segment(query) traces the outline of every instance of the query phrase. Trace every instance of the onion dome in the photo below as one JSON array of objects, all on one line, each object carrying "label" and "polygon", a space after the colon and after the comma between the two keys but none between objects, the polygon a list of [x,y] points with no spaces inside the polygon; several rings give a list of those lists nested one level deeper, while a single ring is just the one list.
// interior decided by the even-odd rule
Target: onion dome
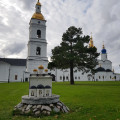
[{"label": "onion dome", "polygon": [[35,86],[31,86],[30,89],[36,89],[36,87]]},{"label": "onion dome", "polygon": [[103,49],[101,51],[102,54],[106,54],[107,51],[106,50],[104,44],[103,45]]},{"label": "onion dome", "polygon": [[34,68],[33,72],[37,72],[39,70],[35,69]]},{"label": "onion dome", "polygon": [[34,19],[45,20],[44,16],[40,13],[34,13],[32,17]]},{"label": "onion dome", "polygon": [[45,72],[48,72],[48,69],[45,69]]},{"label": "onion dome", "polygon": [[100,67],[95,70],[98,72],[102,72],[106,71],[104,68]]},{"label": "onion dome", "polygon": [[37,88],[39,89],[43,89],[46,88],[42,85],[38,85]]},{"label": "onion dome", "polygon": [[37,68],[42,69],[43,69],[45,68],[41,65]]}]

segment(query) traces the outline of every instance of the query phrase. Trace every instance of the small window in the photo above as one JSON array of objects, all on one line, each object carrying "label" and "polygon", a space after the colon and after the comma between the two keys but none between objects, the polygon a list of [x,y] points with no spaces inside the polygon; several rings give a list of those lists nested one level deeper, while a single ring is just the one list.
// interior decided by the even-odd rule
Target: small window
[{"label": "small window", "polygon": [[16,81],[18,76],[16,75],[15,75],[15,79]]},{"label": "small window", "polygon": [[80,79],[80,77],[77,78]]},{"label": "small window", "polygon": [[100,75],[99,78],[100,79],[101,79]]},{"label": "small window", "polygon": [[46,92],[46,96],[49,96],[50,91],[48,89]]},{"label": "small window", "polygon": [[77,77],[74,78],[77,79]]},{"label": "small window", "polygon": [[38,24],[40,24],[40,21],[38,21]]},{"label": "small window", "polygon": [[39,10],[39,7],[38,8]]},{"label": "small window", "polygon": [[68,80],[68,76],[66,76],[66,80]]},{"label": "small window", "polygon": [[104,80],[104,75],[103,78]]},{"label": "small window", "polygon": [[37,30],[37,37],[40,38],[41,38],[41,30]]},{"label": "small window", "polygon": [[39,95],[42,95],[42,90],[39,90]]},{"label": "small window", "polygon": [[38,47],[36,49],[36,55],[40,55],[41,53],[41,49],[42,48]]},{"label": "small window", "polygon": [[32,91],[31,94],[31,96],[34,96],[34,91]]},{"label": "small window", "polygon": [[111,80],[111,75],[110,78]]}]

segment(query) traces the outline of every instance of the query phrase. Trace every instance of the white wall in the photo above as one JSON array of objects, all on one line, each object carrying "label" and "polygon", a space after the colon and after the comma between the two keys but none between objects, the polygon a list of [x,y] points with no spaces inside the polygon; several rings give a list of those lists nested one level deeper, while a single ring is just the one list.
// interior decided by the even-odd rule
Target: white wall
[{"label": "white wall", "polygon": [[9,74],[9,72],[10,64],[0,61],[0,81],[8,82]]},{"label": "white wall", "polygon": [[[11,66],[10,69],[10,82],[19,82],[23,81],[23,73],[26,69],[26,66]],[[17,80],[15,80],[15,75],[17,75]]]}]

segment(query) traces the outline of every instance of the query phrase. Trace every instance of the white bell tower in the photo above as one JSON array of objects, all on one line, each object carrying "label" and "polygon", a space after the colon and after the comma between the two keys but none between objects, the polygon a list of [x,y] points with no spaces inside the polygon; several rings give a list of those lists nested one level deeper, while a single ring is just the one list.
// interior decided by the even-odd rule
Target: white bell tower
[{"label": "white bell tower", "polygon": [[33,69],[37,69],[39,67],[37,66],[43,65],[45,69],[46,68],[47,68],[48,63],[47,52],[47,48],[46,33],[46,19],[45,21],[44,17],[41,12],[41,5],[39,1],[39,0],[38,1],[35,8],[35,12],[32,17],[30,21],[29,34],[28,49],[27,65],[27,72],[33,73]]}]

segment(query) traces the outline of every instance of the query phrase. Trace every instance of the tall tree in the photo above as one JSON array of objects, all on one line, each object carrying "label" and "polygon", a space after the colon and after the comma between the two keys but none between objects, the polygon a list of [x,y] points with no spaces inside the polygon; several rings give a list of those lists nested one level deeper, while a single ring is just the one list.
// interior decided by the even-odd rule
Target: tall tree
[{"label": "tall tree", "polygon": [[89,72],[90,70],[93,74],[95,71],[95,66],[98,64],[97,59],[98,55],[99,57],[99,53],[97,53],[97,49],[94,47],[88,47],[88,44],[90,40],[90,36],[83,36],[82,30],[81,28],[77,28],[73,26],[70,26],[67,31],[64,34],[63,32],[62,41],[60,44],[60,46],[56,46],[52,51],[52,55],[51,60],[53,62],[49,62],[48,67],[50,69],[51,69],[55,67],[59,69],[65,69],[70,68],[70,84],[74,84],[73,68],[74,69],[76,67],[80,70],[84,72]]}]

